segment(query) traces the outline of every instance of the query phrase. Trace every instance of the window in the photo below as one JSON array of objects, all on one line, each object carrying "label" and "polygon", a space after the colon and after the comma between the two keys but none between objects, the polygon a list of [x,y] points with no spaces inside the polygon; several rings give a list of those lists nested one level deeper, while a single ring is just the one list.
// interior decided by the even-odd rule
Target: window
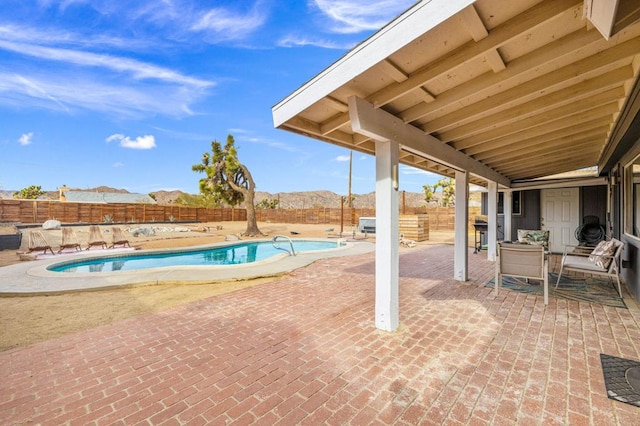
[{"label": "window", "polygon": [[[522,195],[521,191],[512,191],[512,215],[517,216],[522,216]],[[504,214],[504,193],[499,191],[498,198],[498,214]]]},{"label": "window", "polygon": [[638,237],[640,237],[640,157],[636,157],[633,161],[626,166],[624,172],[624,191],[626,202],[623,204],[625,205],[624,226],[625,233]]}]

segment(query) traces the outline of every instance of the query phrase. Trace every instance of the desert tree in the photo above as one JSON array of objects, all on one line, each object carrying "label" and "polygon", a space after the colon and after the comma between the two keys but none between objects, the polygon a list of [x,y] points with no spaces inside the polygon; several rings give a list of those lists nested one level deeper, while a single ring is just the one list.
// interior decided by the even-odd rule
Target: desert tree
[{"label": "desert tree", "polygon": [[244,201],[247,213],[247,229],[242,235],[250,236],[265,235],[258,229],[255,208],[255,183],[248,168],[239,161],[233,135],[228,135],[224,146],[218,141],[211,142],[211,152],[204,152],[201,163],[192,166],[192,171],[207,174],[199,182],[200,193],[205,197],[211,197],[215,203],[225,202],[232,207],[238,205]]},{"label": "desert tree", "polygon": [[13,193],[13,197],[17,199],[38,199],[42,195],[46,194],[46,191],[41,190],[41,186],[32,185],[22,189]]}]

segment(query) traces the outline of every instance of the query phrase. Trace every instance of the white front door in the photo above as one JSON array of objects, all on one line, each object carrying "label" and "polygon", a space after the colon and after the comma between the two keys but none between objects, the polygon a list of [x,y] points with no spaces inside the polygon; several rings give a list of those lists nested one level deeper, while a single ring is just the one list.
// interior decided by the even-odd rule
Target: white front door
[{"label": "white front door", "polygon": [[576,245],[578,242],[575,237],[575,231],[579,224],[579,188],[563,188],[561,189],[542,189],[541,194],[541,228],[544,230],[549,230],[549,248],[551,252],[560,253],[564,250],[564,245]]}]

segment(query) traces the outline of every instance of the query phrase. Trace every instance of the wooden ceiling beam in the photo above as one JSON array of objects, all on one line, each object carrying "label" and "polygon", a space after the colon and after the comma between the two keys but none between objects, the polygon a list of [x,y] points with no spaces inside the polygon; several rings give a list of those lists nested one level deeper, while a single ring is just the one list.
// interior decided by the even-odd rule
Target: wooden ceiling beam
[{"label": "wooden ceiling beam", "polygon": [[366,100],[378,107],[384,106],[413,90],[465,63],[485,55],[488,51],[497,49],[512,40],[530,31],[531,28],[539,25],[570,9],[580,10],[579,1],[575,0],[556,0],[543,2],[535,6],[493,29],[489,35],[477,42],[473,41],[466,44],[410,74],[408,79],[400,83],[388,86],[367,97]]},{"label": "wooden ceiling beam", "polygon": [[[573,152],[565,153],[556,156],[550,155],[543,157],[538,157],[534,160],[529,160],[525,163],[520,162],[512,164],[507,167],[500,167],[499,170],[504,174],[510,176],[513,174],[522,173],[526,175],[536,172],[537,177],[560,173],[564,171],[570,171],[596,164],[593,162],[597,161],[598,153],[597,149],[591,151]],[[550,161],[543,161],[547,159]],[[575,167],[577,165],[580,167]]]},{"label": "wooden ceiling beam", "polygon": [[590,129],[598,127],[611,127],[611,115],[604,115],[596,119],[592,117],[587,118],[575,117],[568,126],[565,120],[558,120],[547,125],[538,126],[516,134],[512,134],[483,143],[477,144],[469,148],[464,150],[465,154],[475,157],[480,155],[479,160],[482,161],[482,154],[486,152],[490,153],[508,147],[516,147],[523,142],[544,142],[559,137],[569,135],[584,129]]},{"label": "wooden ceiling beam", "polygon": [[437,161],[459,170],[465,170],[505,186],[510,186],[509,180],[482,164],[434,138],[430,135],[426,135],[418,129],[403,122],[393,115],[381,109],[375,107],[367,101],[352,96],[349,100],[350,114],[353,131],[370,137],[376,140],[393,140],[401,144],[402,149],[430,158],[436,159]]},{"label": "wooden ceiling beam", "polygon": [[550,138],[534,138],[524,141],[520,141],[514,144],[497,149],[484,151],[480,154],[472,157],[486,164],[490,164],[498,159],[510,158],[521,154],[525,150],[535,149],[545,147],[552,149],[562,144],[569,143],[574,140],[579,140],[588,137],[592,137],[597,138],[600,142],[605,141],[610,127],[610,125],[597,127],[593,129],[589,128],[582,131],[576,131],[558,137]]},{"label": "wooden ceiling beam", "polygon": [[379,66],[384,73],[397,82],[401,82],[408,79],[408,75],[403,71],[396,65],[391,61],[389,59],[385,59],[379,63]]},{"label": "wooden ceiling beam", "polygon": [[640,53],[640,37],[638,37],[613,47],[598,55],[586,58],[561,68],[552,73],[545,74],[517,86],[501,92],[483,100],[461,108],[447,115],[431,121],[419,127],[428,133],[438,132],[453,126],[457,126],[493,113],[510,108],[518,103],[522,103],[534,99],[542,94],[558,90],[557,88],[573,84],[577,84],[588,78],[590,72],[595,72],[600,69],[605,69],[620,61],[628,59],[629,63],[632,57]]},{"label": "wooden ceiling beam", "polygon": [[[497,139],[506,136],[520,133],[524,137],[541,131],[541,128],[548,126],[555,122],[560,128],[570,126],[581,120],[598,119],[607,115],[612,119],[613,115],[619,111],[619,106],[617,100],[605,105],[597,106],[594,108],[577,110],[569,105],[560,107],[535,116],[524,119],[519,122],[514,123],[473,136],[460,141],[455,141],[450,144],[457,149],[463,149]],[[532,130],[528,134],[527,130]],[[464,144],[464,148],[460,146]]]},{"label": "wooden ceiling beam", "polygon": [[604,139],[590,135],[583,138],[577,138],[568,146],[551,146],[547,145],[523,150],[519,155],[501,156],[497,156],[490,161],[483,162],[493,168],[497,168],[504,170],[512,166],[521,167],[523,161],[535,163],[543,159],[550,159],[567,154],[574,154],[577,152],[582,152],[599,153]]},{"label": "wooden ceiling beam", "polygon": [[482,133],[487,130],[497,128],[565,106],[570,106],[574,109],[578,108],[582,102],[589,103],[591,107],[610,103],[624,96],[624,90],[621,80],[634,77],[631,65],[626,67],[611,73],[581,82],[577,84],[538,98],[532,101],[515,106],[507,110],[496,112],[492,114],[456,127],[441,133],[443,140],[456,140]]},{"label": "wooden ceiling beam", "polygon": [[468,98],[480,99],[488,97],[497,91],[502,90],[506,87],[512,87],[531,79],[531,75],[537,70],[545,67],[556,68],[551,65],[561,58],[568,56],[575,58],[576,52],[584,52],[586,47],[593,46],[604,46],[601,36],[594,31],[589,32],[582,31],[572,33],[551,43],[543,48],[535,50],[523,56],[510,61],[507,68],[499,74],[486,73],[476,78],[464,83],[438,95],[438,99],[432,105],[418,104],[401,112],[399,116],[406,122],[412,122],[423,117],[430,120],[438,117],[441,110],[443,115],[452,108],[458,108],[459,101],[471,102]]},{"label": "wooden ceiling beam", "polygon": [[458,18],[474,40],[477,42],[487,37],[489,33],[476,10],[473,3],[462,10],[457,14],[457,18]]}]

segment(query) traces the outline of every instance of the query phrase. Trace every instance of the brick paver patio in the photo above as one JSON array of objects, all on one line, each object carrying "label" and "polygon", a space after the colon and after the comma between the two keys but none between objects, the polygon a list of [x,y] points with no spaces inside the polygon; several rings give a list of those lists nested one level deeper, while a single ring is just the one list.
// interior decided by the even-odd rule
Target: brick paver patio
[{"label": "brick paver patio", "polygon": [[497,296],[483,285],[494,272],[484,253],[470,256],[468,283],[453,282],[452,245],[430,245],[401,251],[400,329],[392,334],[374,328],[374,254],[322,260],[298,270],[285,279],[190,304],[164,312],[130,319],[28,347],[0,353],[0,421],[4,424],[229,424],[401,424],[516,424],[628,425],[640,423],[640,408],[607,399],[599,353],[639,360],[640,356],[640,309],[627,295],[628,310],[551,298],[546,308],[539,297],[502,290]]}]

